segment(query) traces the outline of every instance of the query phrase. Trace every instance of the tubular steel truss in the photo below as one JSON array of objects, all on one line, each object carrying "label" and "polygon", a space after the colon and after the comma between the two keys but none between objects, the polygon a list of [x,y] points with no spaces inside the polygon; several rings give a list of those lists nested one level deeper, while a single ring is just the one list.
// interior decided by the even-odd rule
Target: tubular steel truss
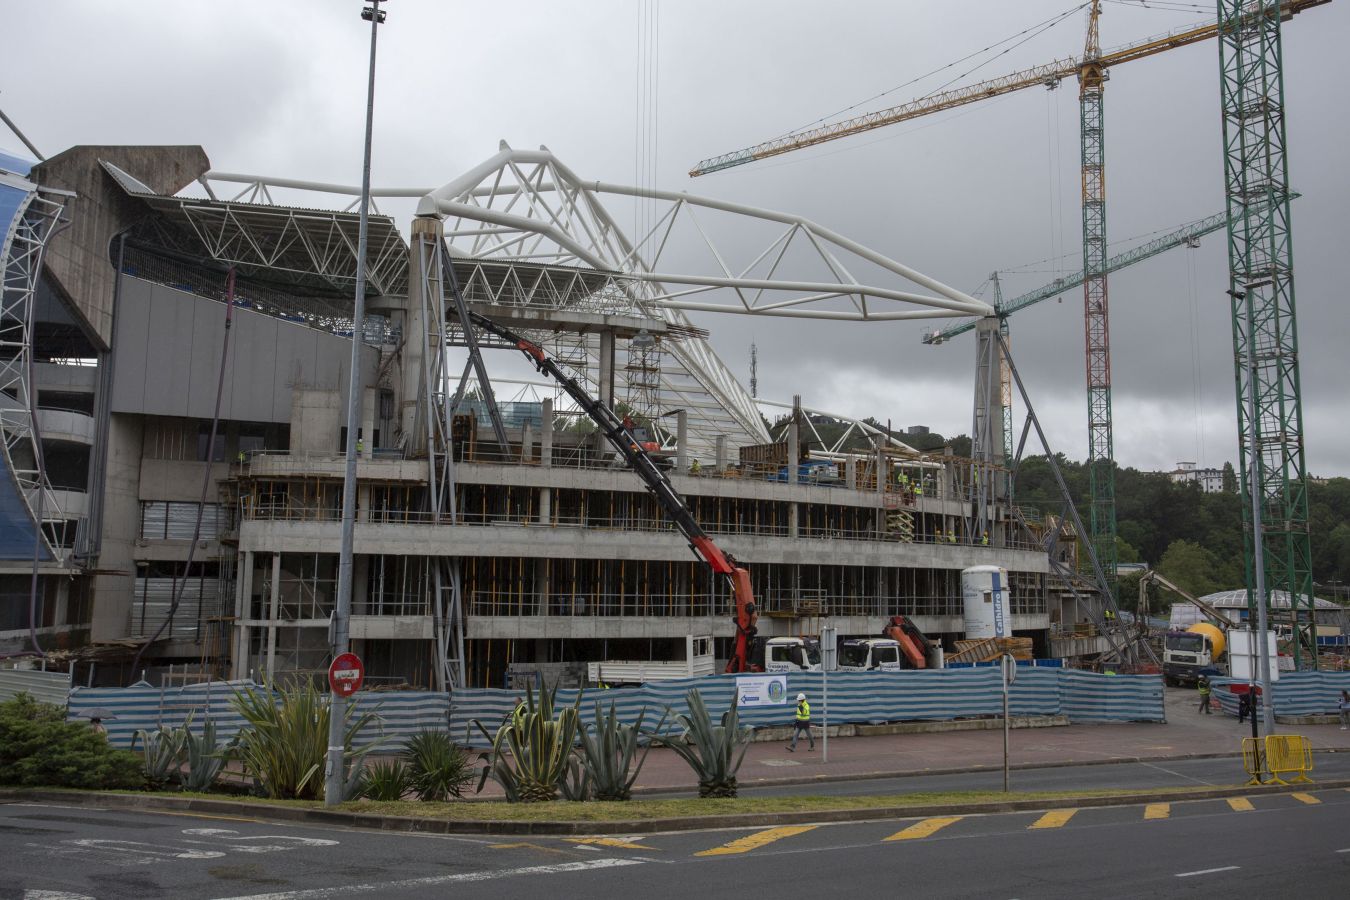
[{"label": "tubular steel truss", "polygon": [[[65,192],[45,190],[15,175],[0,173],[0,179],[7,189],[25,192],[8,233],[0,235],[0,262],[3,266],[3,283],[0,287],[0,450],[34,522],[48,522],[58,522],[64,518],[41,465],[40,437],[33,413],[36,405],[33,365],[35,321],[35,298],[45,249],[60,220],[65,204]],[[59,558],[59,552],[44,529],[40,528],[49,558]]]},{"label": "tubular steel truss", "polygon": [[[1307,489],[1301,407],[1283,90],[1280,3],[1218,0],[1232,330],[1234,342],[1240,465],[1244,518],[1247,585],[1255,586],[1255,541],[1262,541],[1267,592],[1286,591],[1291,599],[1296,667],[1317,667]],[[1262,534],[1254,534],[1252,492],[1260,498]],[[1255,603],[1268,601],[1249,592],[1252,620],[1256,619]]]}]

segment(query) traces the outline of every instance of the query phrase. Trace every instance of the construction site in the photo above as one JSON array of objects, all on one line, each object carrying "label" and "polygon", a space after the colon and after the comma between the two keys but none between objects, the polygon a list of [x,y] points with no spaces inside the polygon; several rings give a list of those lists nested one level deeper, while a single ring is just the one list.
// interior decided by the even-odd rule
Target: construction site
[{"label": "construction site", "polygon": [[[771,210],[676,190],[599,181],[546,149],[499,148],[437,186],[369,189],[373,201],[415,200],[411,219],[358,211],[361,191],[305,179],[218,170],[203,146],[75,146],[49,157],[0,155],[4,290],[0,313],[0,653],[40,653],[80,684],[321,678],[330,666],[340,620],[372,686],[440,692],[546,682],[574,687],[605,680],[605,666],[675,664],[677,673],[771,670],[776,646],[801,670],[817,669],[820,638],[892,640],[895,668],[944,667],[1014,656],[1100,671],[1162,672],[1144,624],[1121,612],[1118,594],[1107,276],[1213,233],[1227,236],[1247,571],[1261,573],[1248,598],[1283,591],[1281,654],[1302,671],[1319,667],[1298,372],[1279,32],[1294,15],[1329,0],[1220,4],[1219,20],[1103,53],[1093,1],[1082,55],[701,161],[689,174],[700,176],[1050,82],[1077,83],[1081,109],[1082,271],[1015,298],[983,300],[788,209]],[[716,354],[708,339],[728,313],[851,322],[957,320],[923,335],[933,345],[973,331],[968,455],[911,446],[903,434],[788,396],[772,404]],[[1205,41],[1222,43],[1226,209],[1114,255],[1107,253],[1103,93],[1111,67]],[[1055,458],[1010,350],[1010,314],[1043,300],[1082,295],[1091,503],[1078,511],[1056,469],[1065,502],[1053,512],[1019,508],[1016,476],[1024,456]],[[717,233],[759,244],[723,253]],[[648,222],[625,222],[634,201],[645,204]]]}]

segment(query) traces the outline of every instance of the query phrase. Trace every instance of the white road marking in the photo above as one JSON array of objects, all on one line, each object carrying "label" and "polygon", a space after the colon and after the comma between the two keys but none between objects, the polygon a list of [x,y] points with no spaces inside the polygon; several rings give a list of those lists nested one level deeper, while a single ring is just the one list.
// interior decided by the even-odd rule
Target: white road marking
[{"label": "white road marking", "polygon": [[1182,878],[1209,874],[1239,869],[1239,866],[1227,866],[1194,871],[1185,873],[1179,873],[1174,877]]},{"label": "white road marking", "polygon": [[247,836],[230,829],[197,828],[183,830],[182,834],[207,837],[212,840],[202,841],[185,839],[184,843],[221,847],[228,851],[257,854],[292,850],[301,847],[324,847],[338,845],[338,841],[334,840],[285,835],[263,835]]},{"label": "white road marking", "polygon": [[1333,852],[1340,853],[1350,853],[1350,848],[1344,848],[1346,849],[1341,849]]},{"label": "white road marking", "polygon": [[23,900],[95,900],[95,898],[85,895],[56,891],[26,889],[23,895]]},{"label": "white road marking", "polygon": [[61,842],[77,847],[124,853],[133,853],[163,859],[213,859],[225,856],[224,851],[188,849],[179,850],[171,847],[161,847],[143,842],[108,839],[75,839]]},{"label": "white road marking", "polygon": [[386,882],[343,885],[325,888],[239,896],[222,900],[319,900],[359,893],[379,893],[403,889],[495,880],[503,878],[534,875],[549,875],[643,864],[643,861],[629,858],[607,858],[595,860],[508,869],[472,872]]}]

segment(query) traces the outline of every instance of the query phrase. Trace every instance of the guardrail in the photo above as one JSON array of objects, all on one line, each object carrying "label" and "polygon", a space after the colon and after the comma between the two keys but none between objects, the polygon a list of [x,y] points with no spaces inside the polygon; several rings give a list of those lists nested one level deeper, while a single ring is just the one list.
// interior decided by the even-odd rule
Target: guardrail
[{"label": "guardrail", "polygon": [[[1263,776],[1269,776],[1272,782],[1283,785],[1298,783],[1313,783],[1308,774],[1313,768],[1311,745],[1307,738],[1301,735],[1284,735],[1274,734],[1259,738],[1243,738],[1242,749],[1244,770],[1250,776],[1249,785],[1259,785],[1264,783]],[[1282,776],[1293,774],[1293,778],[1286,782]]]}]

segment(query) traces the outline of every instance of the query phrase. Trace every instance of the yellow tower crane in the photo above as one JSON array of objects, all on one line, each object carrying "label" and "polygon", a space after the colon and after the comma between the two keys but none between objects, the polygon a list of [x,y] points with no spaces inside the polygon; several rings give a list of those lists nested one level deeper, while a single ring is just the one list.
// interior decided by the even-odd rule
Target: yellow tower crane
[{"label": "yellow tower crane", "polygon": [[[1065,78],[1076,77],[1080,84],[1084,311],[1088,405],[1088,468],[1090,480],[1090,539],[1101,567],[1114,591],[1116,560],[1116,533],[1106,250],[1103,104],[1104,85],[1110,67],[1214,38],[1220,33],[1217,23],[1185,27],[1104,53],[1100,52],[1098,23],[1101,0],[1091,0],[1083,56],[1063,59],[982,82],[932,94],[899,105],[827,125],[795,132],[760,144],[700,161],[688,174],[696,177],[779,155],[1039,85],[1054,88]],[[1331,0],[1286,0],[1280,4],[1280,20]]]}]

